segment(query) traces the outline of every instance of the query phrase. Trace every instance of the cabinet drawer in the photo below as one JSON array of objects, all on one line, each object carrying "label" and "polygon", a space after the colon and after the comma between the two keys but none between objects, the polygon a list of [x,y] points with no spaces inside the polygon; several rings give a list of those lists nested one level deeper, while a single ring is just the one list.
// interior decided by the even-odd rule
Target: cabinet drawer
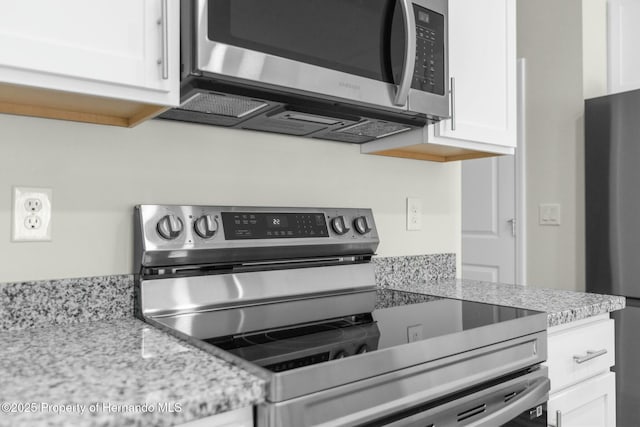
[{"label": "cabinet drawer", "polygon": [[614,363],[614,341],[614,320],[608,319],[585,324],[574,328],[568,328],[555,332],[551,330],[548,337],[548,358],[547,362],[552,393],[565,387],[571,385],[602,372],[607,372]]}]

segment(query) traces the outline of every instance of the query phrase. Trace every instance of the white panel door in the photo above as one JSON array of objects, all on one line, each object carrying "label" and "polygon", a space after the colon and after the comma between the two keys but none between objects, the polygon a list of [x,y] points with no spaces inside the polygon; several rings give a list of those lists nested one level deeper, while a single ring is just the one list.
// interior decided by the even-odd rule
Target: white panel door
[{"label": "white panel door", "polygon": [[[178,52],[179,4],[177,0],[164,0],[168,6],[165,21],[168,34],[164,32],[161,24],[163,0],[103,0],[97,1],[75,0],[3,1],[0,20],[0,71],[4,68],[0,80],[10,83],[85,93],[93,82],[108,82],[132,88],[142,88],[164,93],[174,90],[178,85],[177,64],[178,58],[164,57]],[[171,78],[163,78],[163,61],[173,61],[177,62],[170,67],[172,72]],[[70,79],[76,85],[57,87],[60,77]]]},{"label": "white panel door", "polygon": [[449,0],[449,54],[450,74],[455,80],[454,103],[455,131],[452,127],[453,119],[430,126],[429,142],[451,145],[451,140],[455,140],[458,146],[465,147],[465,142],[515,147],[517,140],[516,75],[516,2],[512,0]]},{"label": "white panel door", "polygon": [[609,93],[616,93],[640,88],[640,49],[639,45],[640,37],[640,1],[636,0],[608,0],[608,59]]},{"label": "white panel door", "polygon": [[498,157],[470,160],[462,162],[462,278],[467,279],[493,282],[516,283],[515,192],[515,156],[502,156]]}]

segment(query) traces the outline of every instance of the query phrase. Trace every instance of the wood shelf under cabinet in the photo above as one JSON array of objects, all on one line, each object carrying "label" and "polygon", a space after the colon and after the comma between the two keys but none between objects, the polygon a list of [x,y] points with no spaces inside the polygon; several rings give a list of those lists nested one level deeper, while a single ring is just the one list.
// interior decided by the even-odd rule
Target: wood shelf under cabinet
[{"label": "wood shelf under cabinet", "polygon": [[376,155],[414,159],[441,162],[445,162],[497,156],[502,154],[480,152],[454,147],[449,147],[432,144],[416,144],[418,145],[407,146],[395,149],[391,149],[366,153]]},{"label": "wood shelf under cabinet", "polygon": [[378,140],[361,144],[361,153],[384,156],[397,157],[428,161],[445,162],[514,154],[514,147],[498,147],[494,146],[484,147],[488,144],[485,144],[452,139],[444,142],[452,144],[441,143],[437,144],[430,142],[429,129],[425,128],[412,130]]},{"label": "wood shelf under cabinet", "polygon": [[167,110],[167,106],[147,104],[139,102],[113,99],[97,96],[3,83],[0,83],[0,113],[74,121],[98,124],[126,127],[132,127]]}]

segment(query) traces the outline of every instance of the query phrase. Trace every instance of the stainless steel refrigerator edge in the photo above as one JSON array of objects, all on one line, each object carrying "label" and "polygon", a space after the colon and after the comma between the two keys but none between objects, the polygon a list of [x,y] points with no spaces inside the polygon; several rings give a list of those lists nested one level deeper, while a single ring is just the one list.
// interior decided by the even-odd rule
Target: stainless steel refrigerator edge
[{"label": "stainless steel refrigerator edge", "polygon": [[627,309],[613,313],[616,324],[616,394],[618,426],[635,426],[640,418],[640,366],[640,344],[638,328],[640,324],[640,90],[585,100],[585,143],[586,279],[588,292],[622,295],[627,298]]}]

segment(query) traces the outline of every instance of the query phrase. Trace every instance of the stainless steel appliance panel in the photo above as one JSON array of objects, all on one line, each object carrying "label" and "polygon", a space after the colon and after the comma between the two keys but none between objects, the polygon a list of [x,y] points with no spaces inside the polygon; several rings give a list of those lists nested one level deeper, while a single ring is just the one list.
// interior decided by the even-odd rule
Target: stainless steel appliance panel
[{"label": "stainless steel appliance panel", "polygon": [[[516,331],[510,336],[509,326],[518,328],[516,322],[507,323],[500,328],[480,328],[449,336],[445,336],[380,350],[321,364],[275,374],[267,391],[268,401],[277,402],[294,398],[313,391],[328,389],[340,385],[392,371],[417,365],[449,356],[469,352],[463,357],[470,357],[482,353],[471,350],[488,345],[499,338],[516,335]],[[509,343],[513,358],[512,363],[503,363],[493,373],[499,372],[504,373],[543,362],[547,356],[546,339],[541,339],[541,334],[532,333],[516,343],[524,341],[526,345],[515,346]],[[475,378],[484,378],[484,373],[480,373]],[[467,377],[468,382],[475,382],[473,377]],[[334,369],[333,374],[328,374],[328,369]],[[496,335],[492,335],[495,330]]]},{"label": "stainless steel appliance panel", "polygon": [[585,100],[585,171],[586,243],[586,289],[591,292],[621,295],[627,298],[627,308],[612,314],[616,321],[616,400],[618,425],[635,425],[640,417],[640,369],[637,363],[640,353],[637,335],[637,330],[640,320],[638,313],[640,302],[640,263],[638,257],[640,249],[640,116],[640,90],[627,92]]},{"label": "stainless steel appliance panel", "polygon": [[[479,425],[496,426],[511,420],[530,407],[546,402],[549,389],[549,381],[544,368],[508,382],[504,381],[492,390],[483,390],[452,402],[448,405],[441,403],[434,408],[429,408],[428,403],[435,401],[472,387],[510,372],[505,366],[513,367],[514,362],[532,351],[530,338],[525,338],[514,344],[494,345],[480,351],[449,358],[386,374],[279,403],[259,406],[257,415],[259,424],[287,427],[306,425],[325,426],[341,426],[369,425],[393,415],[426,405],[418,417],[407,416],[395,421],[398,425],[413,425],[418,421],[424,425]],[[480,397],[489,400],[494,392],[500,400],[461,424],[456,424],[458,414],[474,406],[473,401]],[[507,396],[517,390],[520,396],[509,403]]]},{"label": "stainless steel appliance panel", "polygon": [[[346,255],[373,255],[378,245],[379,239],[371,209],[303,208],[284,208],[209,206],[151,205],[140,205],[135,207],[134,224],[141,238],[135,240],[135,265],[147,267],[226,263],[275,260],[284,258],[289,259],[305,259],[311,256],[316,257],[328,256],[335,258]],[[282,214],[291,212],[310,215],[321,214],[325,216],[328,233],[326,237],[307,238],[294,236],[263,239],[234,240],[226,238],[226,229],[222,219],[224,212],[241,214],[260,213]],[[199,235],[196,227],[199,220],[210,218],[212,234],[206,238]],[[169,239],[161,235],[161,224],[169,224],[168,218],[178,225],[179,231]],[[365,229],[358,231],[356,220],[367,223]],[[335,231],[334,221],[340,225],[339,233]]]},{"label": "stainless steel appliance panel", "polygon": [[[196,7],[196,68],[206,75],[256,83],[277,89],[284,88],[295,93],[320,95],[324,98],[339,101],[347,100],[353,103],[400,111],[413,111],[431,116],[448,117],[449,113],[448,85],[447,22],[445,18],[443,34],[445,49],[443,55],[443,93],[432,93],[411,88],[416,66],[416,19],[413,4],[447,16],[447,0],[401,0],[406,37],[402,75],[397,83],[390,83],[304,62],[212,40],[210,36],[209,22],[209,0],[198,0]],[[340,8],[334,10],[334,23],[324,22],[330,29],[332,25],[340,25]],[[376,21],[368,23],[363,15],[362,25],[376,26],[385,24]],[[353,40],[346,39],[340,42],[334,50],[338,50],[339,45],[349,45]],[[399,91],[409,95],[399,101],[396,97]],[[304,31],[304,22],[300,22],[300,31]],[[353,31],[366,31],[364,27],[360,29],[356,27]],[[382,57],[381,61],[391,61],[391,58]],[[376,45],[376,52],[383,47]],[[375,68],[380,68],[382,64],[376,64]],[[383,32],[385,28],[381,27],[379,32]],[[288,37],[295,39],[295,34]],[[280,41],[286,46],[286,41]]]},{"label": "stainless steel appliance panel", "polygon": [[586,208],[587,282],[589,290],[640,298],[640,263],[637,255],[640,250],[640,177],[640,91],[632,91],[619,94],[587,100],[585,104],[585,166]]},{"label": "stainless steel appliance panel", "polygon": [[[300,269],[289,269],[190,277],[175,277],[140,281],[141,299],[144,314],[152,317],[184,314],[236,307],[240,305],[248,305],[331,295],[338,295],[375,290],[374,267],[370,264],[349,264],[330,267],[312,267]],[[374,308],[375,297],[363,310],[345,314],[371,312]]]},{"label": "stainless steel appliance panel", "polygon": [[617,426],[632,426],[637,424],[640,419],[640,370],[637,365],[640,360],[640,342],[638,338],[638,328],[640,324],[640,301],[633,299],[627,299],[626,308],[611,314],[615,321],[616,344],[615,365],[613,369],[616,373],[616,384]]},{"label": "stainless steel appliance panel", "polygon": [[[461,425],[489,425],[506,422],[511,423],[528,415],[540,420],[549,387],[546,372],[539,366],[546,358],[546,313],[439,297],[376,287],[372,257],[379,242],[371,209],[349,209],[142,205],[135,208],[136,315],[151,324],[258,375],[266,381],[265,401],[258,411],[258,426],[339,425],[367,424],[380,421],[400,425],[454,420]],[[541,373],[539,378],[528,380],[533,372]]]},{"label": "stainless steel appliance panel", "polygon": [[194,311],[163,316],[149,316],[157,321],[181,332],[198,339],[242,334],[274,328],[281,328],[293,324],[299,324],[319,321],[346,316],[357,313],[364,313],[375,304],[375,291],[365,292],[344,293],[328,296],[317,295],[299,299],[291,298],[282,302],[272,303],[249,304],[245,306],[225,309]]}]

